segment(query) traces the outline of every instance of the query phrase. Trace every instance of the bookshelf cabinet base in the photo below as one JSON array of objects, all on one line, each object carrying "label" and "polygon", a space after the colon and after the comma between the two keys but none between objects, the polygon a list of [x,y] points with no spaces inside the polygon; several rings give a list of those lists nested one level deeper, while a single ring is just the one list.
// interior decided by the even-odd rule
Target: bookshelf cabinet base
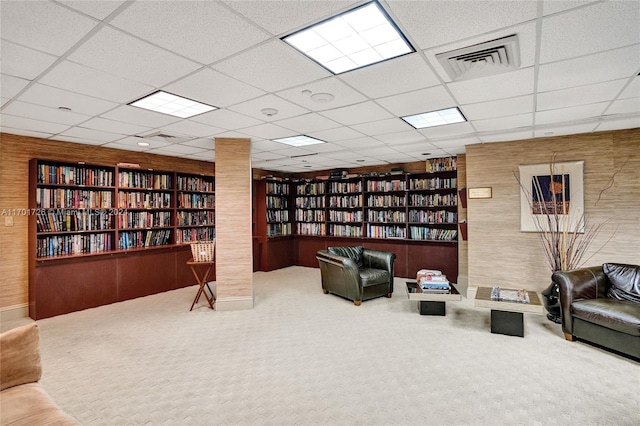
[{"label": "bookshelf cabinet base", "polygon": [[143,251],[110,253],[90,257],[59,259],[36,262],[35,269],[30,281],[29,302],[29,316],[35,320],[51,317],[184,287],[194,285],[194,278],[186,262],[191,256],[190,246],[174,246],[165,248],[156,248]]}]

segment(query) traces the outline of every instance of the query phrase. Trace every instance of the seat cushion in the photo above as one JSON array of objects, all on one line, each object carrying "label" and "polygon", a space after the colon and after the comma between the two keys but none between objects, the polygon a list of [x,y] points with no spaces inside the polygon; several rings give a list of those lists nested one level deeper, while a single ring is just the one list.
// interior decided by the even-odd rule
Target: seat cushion
[{"label": "seat cushion", "polygon": [[361,246],[345,246],[341,247],[328,247],[328,251],[332,254],[339,256],[346,257],[354,261],[359,268],[363,267],[363,254],[364,248]]},{"label": "seat cushion", "polygon": [[608,297],[620,300],[628,300],[636,303],[640,303],[640,266],[635,265],[631,265],[611,263],[605,263],[603,266],[603,271],[612,285],[607,292]]},{"label": "seat cushion", "polygon": [[369,268],[359,268],[359,274],[361,278],[363,287],[381,284],[388,283],[390,279],[387,271],[379,269]]},{"label": "seat cushion", "polygon": [[599,298],[597,299],[582,299],[573,302],[571,306],[571,313],[574,317],[614,330],[634,336],[640,336],[640,304],[608,298]]},{"label": "seat cushion", "polygon": [[19,385],[3,390],[0,394],[0,419],[2,425],[54,425],[58,426],[69,425],[78,425],[79,423],[60,409],[38,383],[27,383],[29,384]]}]

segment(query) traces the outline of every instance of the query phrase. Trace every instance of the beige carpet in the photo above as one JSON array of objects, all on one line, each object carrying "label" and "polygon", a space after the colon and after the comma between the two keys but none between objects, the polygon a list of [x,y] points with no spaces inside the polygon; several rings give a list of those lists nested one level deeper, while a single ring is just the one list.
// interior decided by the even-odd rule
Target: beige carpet
[{"label": "beige carpet", "polygon": [[525,315],[525,338],[490,334],[490,310],[474,308],[472,299],[447,303],[447,317],[419,316],[416,302],[407,300],[404,279],[397,279],[393,298],[368,301],[357,307],[344,299],[321,293],[319,269],[295,267],[254,275],[255,309],[243,311],[219,312],[206,308],[203,300],[195,311],[189,312],[196,286],[40,321],[44,375],[42,383],[62,408],[86,425],[534,425],[640,425],[640,364],[580,342],[565,342],[559,326],[548,322],[543,316]]}]

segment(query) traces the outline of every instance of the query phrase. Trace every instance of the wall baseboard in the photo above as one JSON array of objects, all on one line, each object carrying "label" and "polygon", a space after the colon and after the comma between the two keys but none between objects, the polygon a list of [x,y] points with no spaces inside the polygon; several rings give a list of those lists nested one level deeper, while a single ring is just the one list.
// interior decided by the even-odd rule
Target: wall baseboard
[{"label": "wall baseboard", "polygon": [[10,321],[22,319],[29,317],[29,306],[25,303],[26,304],[15,305],[0,309],[0,322]]},{"label": "wall baseboard", "polygon": [[240,310],[253,309],[254,305],[254,301],[252,296],[244,296],[240,297],[229,297],[222,299],[217,299],[214,306],[216,311],[223,311]]}]

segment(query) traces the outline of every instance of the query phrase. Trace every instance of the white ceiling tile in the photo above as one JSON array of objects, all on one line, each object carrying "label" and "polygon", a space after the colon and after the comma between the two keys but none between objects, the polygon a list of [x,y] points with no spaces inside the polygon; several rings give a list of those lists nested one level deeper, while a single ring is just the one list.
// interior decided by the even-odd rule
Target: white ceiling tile
[{"label": "white ceiling tile", "polygon": [[616,130],[632,128],[636,128],[640,127],[640,114],[634,117],[615,119],[606,120],[601,122],[594,131],[601,131]]},{"label": "white ceiling tile", "polygon": [[200,65],[109,27],[104,27],[69,56],[70,60],[125,78],[159,87],[198,69]]},{"label": "white ceiling tile", "polygon": [[425,88],[439,84],[439,80],[423,59],[421,55],[414,53],[346,73],[340,76],[345,82],[371,98],[378,98]]},{"label": "white ceiling tile", "polygon": [[[24,136],[35,137],[45,139],[50,138],[54,133],[48,133],[36,131],[20,129],[16,128],[6,127],[0,124],[0,131],[5,133],[19,135]],[[2,121],[2,117],[0,114],[0,121]]]},{"label": "white ceiling tile", "polygon": [[0,17],[0,26],[2,30],[2,38],[42,51],[58,55],[63,54],[89,32],[98,23],[93,20],[52,2],[36,1],[3,1]]},{"label": "white ceiling tile", "polygon": [[486,131],[490,131],[510,129],[521,127],[532,126],[533,124],[533,114],[529,113],[530,114],[521,114],[512,116],[481,120],[474,120],[472,123],[477,130],[481,132]]},{"label": "white ceiling tile", "polygon": [[353,0],[347,1],[335,0],[329,1],[306,1],[302,2],[286,0],[254,1],[247,1],[225,0],[228,5],[273,34],[277,35],[312,24],[321,20],[339,13],[349,8],[358,2]]},{"label": "white ceiling tile", "polygon": [[634,76],[633,80],[623,90],[619,97],[621,99],[637,97],[640,97],[640,76]]},{"label": "white ceiling tile", "polygon": [[38,76],[56,61],[57,57],[31,49],[3,40],[0,42],[0,50],[2,53],[2,73],[25,79],[32,80]]},{"label": "white ceiling tile", "polygon": [[278,39],[272,41],[255,47],[214,65],[213,68],[247,83],[269,92],[274,92],[317,80],[331,74]]},{"label": "white ceiling tile", "polygon": [[148,85],[109,74],[69,61],[63,61],[41,78],[39,82],[51,86],[78,93],[82,93],[94,97],[122,103],[127,103],[137,99],[152,91],[153,87]]},{"label": "white ceiling tile", "polygon": [[[213,151],[202,151],[204,152],[193,154],[189,154],[182,157],[186,158],[200,161],[215,162],[215,152]],[[213,168],[212,171],[213,173]]]},{"label": "white ceiling tile", "polygon": [[535,65],[535,59],[537,48],[537,34],[535,21],[516,26],[505,28],[488,34],[484,34],[470,39],[465,39],[449,44],[424,51],[425,56],[438,75],[446,82],[452,82],[451,78],[444,69],[435,55],[448,52],[455,50],[473,46],[517,34],[518,42],[520,63],[519,68],[524,69]]},{"label": "white ceiling tile", "polygon": [[[337,76],[328,77],[293,88],[277,92],[276,95],[299,105],[313,111],[320,111],[358,103],[365,101],[367,98],[341,81]],[[333,95],[334,99],[329,102],[317,102],[312,99],[311,95],[320,93],[327,93]]]},{"label": "white ceiling tile", "polygon": [[376,102],[392,113],[398,116],[403,116],[433,111],[456,106],[455,101],[443,86],[438,86],[408,93],[391,96],[384,98],[377,99]]},{"label": "white ceiling tile", "polygon": [[58,135],[50,138],[50,139],[55,140],[66,142],[76,143],[86,145],[102,145],[106,142],[102,141],[93,139],[88,139],[76,137],[62,135]]},{"label": "white ceiling tile", "polygon": [[109,120],[104,118],[96,117],[84,122],[81,127],[83,127],[95,130],[99,130],[109,132],[130,135],[134,135],[148,132],[152,128],[137,125],[120,121]]},{"label": "white ceiling tile", "polygon": [[[290,157],[308,156],[313,153],[307,150],[302,147],[295,147],[280,143],[281,149],[274,151],[274,153],[282,155],[286,157]],[[301,157],[299,158],[305,158]]]},{"label": "white ceiling tile", "polygon": [[0,77],[0,93],[2,97],[8,99],[12,98],[16,95],[25,87],[26,87],[29,81],[24,79],[2,74]]},{"label": "white ceiling tile", "polygon": [[621,99],[614,102],[607,108],[606,113],[607,115],[612,114],[625,114],[638,113],[640,110],[640,96],[635,98]]},{"label": "white ceiling tile", "polygon": [[371,147],[380,146],[383,144],[380,141],[371,137],[361,137],[363,138],[351,139],[342,141],[338,141],[334,142],[336,145],[351,149],[356,148]]},{"label": "white ceiling tile", "polygon": [[307,133],[307,135],[327,142],[333,142],[343,140],[353,139],[358,138],[363,136],[363,134],[352,129],[348,127],[339,127],[339,128]]},{"label": "white ceiling tile", "polygon": [[120,133],[112,133],[79,127],[73,127],[65,131],[60,134],[61,137],[69,137],[87,140],[96,142],[96,144],[101,144],[107,142],[112,142],[123,138],[124,134]]},{"label": "white ceiling tile", "polygon": [[407,131],[376,136],[376,140],[377,139],[389,145],[398,145],[407,144],[424,141],[426,140],[425,136],[416,130],[411,130]]},{"label": "white ceiling tile", "polygon": [[282,153],[277,153],[270,151],[266,151],[262,152],[252,153],[252,158],[263,160],[272,160],[288,158]]},{"label": "white ceiling tile", "polygon": [[101,145],[102,147],[116,149],[131,151],[142,152],[146,152],[150,150],[151,149],[150,147],[134,145],[122,144],[120,144],[118,140],[118,142],[112,142]]},{"label": "white ceiling tile", "polygon": [[[640,55],[640,43],[632,46],[574,59],[541,65],[539,69],[538,90],[547,91],[579,86],[622,78],[628,78],[637,73],[638,65],[637,59]],[[603,64],[598,66],[593,64]]]},{"label": "white ceiling tile", "polygon": [[552,123],[570,122],[587,118],[599,117],[609,104],[609,102],[598,103],[553,110],[541,111],[535,113],[535,120],[536,126]]},{"label": "white ceiling tile", "polygon": [[102,114],[103,118],[135,124],[152,128],[158,128],[180,120],[179,118],[157,112],[145,110],[143,109],[127,105],[123,105],[106,113]]},{"label": "white ceiling tile", "polygon": [[256,151],[260,151],[271,152],[282,149],[283,145],[282,143],[276,142],[269,140],[253,140],[252,143],[252,152]]},{"label": "white ceiling tile", "polygon": [[450,155],[460,155],[466,153],[466,147],[464,146],[459,146],[457,147],[453,147],[446,149],[446,152]]},{"label": "white ceiling tile", "polygon": [[424,141],[425,142],[414,143],[394,146],[393,148],[397,151],[401,153],[415,155],[421,155],[426,154],[424,158],[435,156],[439,152],[444,152],[428,142]]},{"label": "white ceiling tile", "polygon": [[133,4],[112,21],[113,25],[135,35],[204,64],[208,64],[226,57],[248,48],[267,39],[270,35],[254,26],[248,25],[246,21],[218,2],[210,1],[170,1],[162,2],[138,1]]},{"label": "white ceiling tile", "polygon": [[2,132],[13,133],[10,129],[17,129],[21,130],[55,134],[59,133],[69,128],[69,126],[61,124],[48,122],[10,115],[2,113],[4,114],[0,114],[0,128]]},{"label": "white ceiling tile", "polygon": [[435,138],[465,135],[469,134],[474,133],[474,130],[470,123],[466,122],[462,123],[458,123],[445,125],[421,129],[418,131],[429,138]]},{"label": "white ceiling tile", "polygon": [[530,139],[533,137],[533,130],[523,130],[521,131],[510,132],[496,133],[492,133],[478,136],[483,143],[512,141]]},{"label": "white ceiling tile", "polygon": [[[308,113],[308,110],[271,94],[254,99],[229,107],[230,110],[255,118],[267,121],[275,121]],[[274,108],[277,110],[277,114],[269,117],[261,112],[263,108]]]},{"label": "white ceiling tile", "polygon": [[214,139],[212,138],[198,138],[200,139],[196,139],[184,142],[181,144],[197,147],[208,150],[214,150],[215,146]]},{"label": "white ceiling tile", "polygon": [[4,113],[17,116],[54,123],[69,125],[74,125],[88,120],[91,116],[76,113],[69,111],[63,111],[56,108],[52,108],[18,101],[15,101],[3,110]]},{"label": "white ceiling tile", "polygon": [[393,117],[391,115],[376,104],[372,102],[365,102],[360,104],[319,112],[323,115],[342,124],[350,125],[374,121]]},{"label": "white ceiling tile", "polygon": [[540,111],[567,107],[594,103],[613,100],[620,91],[626,82],[626,80],[617,80],[608,82],[572,88],[541,93],[537,95],[537,110]]},{"label": "white ceiling tile", "polygon": [[442,149],[446,150],[454,147],[463,146],[480,143],[481,141],[475,136],[466,136],[462,137],[459,137],[447,139],[437,140],[431,140],[430,143],[436,147]]},{"label": "white ceiling tile", "polygon": [[[115,143],[126,146],[132,147],[138,150],[138,148],[142,148],[142,150],[147,150],[164,147],[171,144],[168,142],[155,139],[144,138],[140,137],[129,136],[121,139],[118,139]],[[150,144],[147,146],[142,147],[137,144],[141,142]]]},{"label": "white ceiling tile", "polygon": [[117,104],[112,102],[74,93],[67,91],[39,84],[34,84],[25,91],[19,98],[19,100],[35,104],[56,108],[61,106],[70,108],[74,112],[89,115],[97,115],[109,110],[117,106]]},{"label": "white ceiling tile", "polygon": [[468,120],[478,120],[533,112],[534,104],[532,95],[526,95],[513,98],[503,99],[495,101],[490,101],[472,104],[463,105],[460,107],[463,113]]},{"label": "white ceiling tile", "polygon": [[313,132],[325,130],[334,128],[341,127],[338,123],[316,113],[310,113],[299,116],[276,121],[275,124],[295,131],[301,134],[306,134]]},{"label": "white ceiling tile", "polygon": [[340,151],[346,149],[341,146],[334,143],[323,143],[321,144],[316,144],[305,146],[305,149],[311,152],[318,153],[323,153]]},{"label": "white ceiling tile", "polygon": [[570,1],[562,0],[547,0],[542,3],[543,9],[543,15],[548,15],[579,7],[583,7],[591,3],[598,2],[593,0],[574,0]]},{"label": "white ceiling tile", "polygon": [[389,118],[391,119],[386,119],[368,123],[352,125],[351,128],[359,132],[368,136],[373,136],[385,134],[403,132],[413,128],[403,120],[398,118]]},{"label": "white ceiling tile", "polygon": [[168,154],[170,155],[174,153],[185,154],[193,154],[200,153],[204,150],[202,148],[179,144],[170,144],[160,148],[154,149],[150,153],[157,153]]},{"label": "white ceiling tile", "polygon": [[388,162],[393,163],[400,163],[415,162],[416,160],[420,160],[420,158],[409,154],[397,152],[397,153],[393,154],[389,154],[385,156],[385,158]]},{"label": "white ceiling tile", "polygon": [[231,130],[236,130],[242,128],[254,126],[264,123],[264,121],[257,119],[225,109],[220,109],[196,116],[191,118],[191,120],[215,127]]},{"label": "white ceiling tile", "polygon": [[528,1],[499,2],[491,1],[456,2],[452,1],[390,1],[388,6],[398,18],[400,27],[406,29],[417,43],[419,48],[424,49],[489,32],[505,27],[532,20],[536,18],[536,2]]},{"label": "white ceiling tile", "polygon": [[245,134],[255,137],[266,139],[271,139],[282,138],[296,135],[297,133],[291,130],[269,123],[260,124],[260,125],[244,128],[239,131]]},{"label": "white ceiling tile", "polygon": [[548,136],[548,132],[552,132],[553,136],[567,135],[572,134],[588,133],[593,132],[599,122],[595,121],[590,123],[585,123],[566,125],[544,125],[540,127],[536,127],[534,134],[535,137],[539,137]]},{"label": "white ceiling tile", "polygon": [[[594,53],[621,47],[640,42],[640,32],[638,28],[640,21],[640,1],[611,1],[573,10],[569,13],[559,14],[545,18],[542,23],[542,33],[540,53],[540,63],[546,63]],[[606,28],[601,24],[606,21]]]},{"label": "white ceiling tile", "polygon": [[166,90],[166,91],[220,108],[262,96],[266,93],[261,90],[220,73],[209,68],[203,68],[203,69],[163,88]]},{"label": "white ceiling tile", "polygon": [[394,155],[399,153],[399,151],[386,146],[380,146],[378,147],[374,147],[363,149],[364,148],[359,149],[357,148],[352,150],[354,153],[359,154],[366,156],[378,158],[382,156],[390,155]]},{"label": "white ceiling tile", "polygon": [[121,5],[125,1],[117,0],[58,0],[56,1],[91,16],[101,20],[105,18]]},{"label": "white ceiling tile", "polygon": [[0,107],[2,107],[10,100],[9,98],[5,98],[0,96]]},{"label": "white ceiling tile", "polygon": [[225,132],[225,129],[209,126],[189,119],[185,119],[174,123],[162,126],[160,130],[165,130],[171,133],[178,133],[193,137],[212,137],[217,134]]},{"label": "white ceiling tile", "polygon": [[460,104],[469,104],[521,96],[533,93],[534,85],[534,69],[533,67],[511,72],[469,80],[458,81],[446,84]]}]

